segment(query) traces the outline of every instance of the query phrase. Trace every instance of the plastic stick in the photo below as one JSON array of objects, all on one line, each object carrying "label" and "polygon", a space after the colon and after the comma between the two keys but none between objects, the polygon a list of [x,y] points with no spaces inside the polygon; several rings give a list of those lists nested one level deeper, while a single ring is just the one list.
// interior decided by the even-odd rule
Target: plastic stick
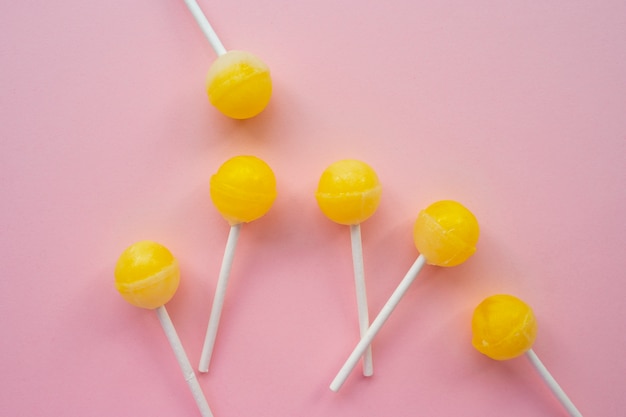
[{"label": "plastic stick", "polygon": [[204,343],[199,364],[199,372],[208,372],[211,359],[214,347],[225,296],[228,280],[241,227],[241,223],[231,226],[226,245],[213,302]]},{"label": "plastic stick", "polygon": [[427,259],[421,254],[414,263],[386,303],[381,310],[342,367],[330,385],[330,389],[335,392],[339,390],[355,366],[358,361],[372,341],[375,336],[380,330],[410,286],[425,264]]},{"label": "plastic stick", "polygon": [[[360,337],[363,338],[369,327],[369,319],[365,280],[363,256],[361,232],[361,226],[358,224],[350,226],[352,252],[354,273],[358,314],[360,333]],[[372,350],[371,345],[368,345],[363,356],[363,376],[369,376],[373,375],[373,369]]]},{"label": "plastic stick", "polygon": [[190,389],[202,416],[205,417],[213,417],[212,413],[188,358],[171,320],[164,305],[156,309],[157,315],[181,369],[187,383]]},{"label": "plastic stick", "polygon": [[571,417],[582,417],[582,415],[557,382],[546,368],[532,349],[530,349],[526,352],[526,356],[556,397],[561,403]]},{"label": "plastic stick", "polygon": [[217,55],[220,56],[227,52],[225,48],[214,30],[208,20],[195,0],[185,0],[186,5],[195,19],[201,30],[207,39]]}]

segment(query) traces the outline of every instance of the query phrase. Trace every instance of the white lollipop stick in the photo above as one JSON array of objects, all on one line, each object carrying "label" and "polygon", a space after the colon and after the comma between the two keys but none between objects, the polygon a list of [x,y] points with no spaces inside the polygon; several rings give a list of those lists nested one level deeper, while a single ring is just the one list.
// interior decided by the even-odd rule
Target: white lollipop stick
[{"label": "white lollipop stick", "polygon": [[214,417],[211,411],[187,356],[165,307],[161,306],[156,309],[157,315],[178,362],[186,381],[191,391],[202,416],[205,417]]},{"label": "white lollipop stick", "polygon": [[582,415],[557,382],[546,368],[532,349],[526,350],[526,356],[534,367],[535,367],[541,377],[564,407],[571,417],[582,417]]},{"label": "white lollipop stick", "polygon": [[419,256],[381,310],[342,367],[330,385],[330,389],[335,392],[339,390],[346,380],[350,373],[354,368],[358,361],[391,314],[414,280],[425,264],[426,260],[424,256],[420,254]]},{"label": "white lollipop stick", "polygon": [[201,30],[218,56],[225,54],[227,52],[225,48],[212,27],[208,20],[195,0],[185,0],[185,3],[198,24]]},{"label": "white lollipop stick", "polygon": [[199,372],[208,372],[209,366],[213,351],[222,310],[224,302],[227,284],[241,227],[241,223],[232,225],[228,237],[217,284],[207,330],[199,364]]},{"label": "white lollipop stick", "polygon": [[[369,326],[369,319],[365,280],[363,256],[361,233],[361,229],[359,224],[350,226],[352,252],[355,281],[357,304],[360,332],[360,337],[363,338]],[[370,344],[366,349],[363,359],[363,376],[369,376],[373,375],[373,370],[372,349]]]}]

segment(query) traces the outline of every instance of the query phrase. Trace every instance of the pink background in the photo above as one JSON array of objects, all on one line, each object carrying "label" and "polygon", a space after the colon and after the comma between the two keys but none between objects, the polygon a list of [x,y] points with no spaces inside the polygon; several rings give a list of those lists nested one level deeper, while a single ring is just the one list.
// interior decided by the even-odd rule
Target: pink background
[{"label": "pink background", "polygon": [[[181,262],[182,284],[168,308],[194,367],[198,361],[228,228],[209,200],[208,180],[222,162],[236,154],[254,154],[266,160],[277,174],[279,197],[266,217],[243,227],[229,285],[211,372],[199,378],[215,416],[561,416],[565,414],[525,358],[496,363],[473,350],[469,325],[473,308],[486,296],[505,291],[532,304],[541,326],[534,349],[585,416],[623,416],[626,405],[626,323],[624,271],[626,267],[626,3],[622,1],[419,1],[202,1],[202,5],[227,48],[252,50],[272,68],[275,92],[270,106],[261,116],[243,123],[227,119],[210,106],[204,92],[204,75],[215,56],[182,1],[141,0],[4,2],[0,6],[0,211],[0,327],[0,414],[4,416],[194,416],[199,415],[154,313],[125,304],[113,287],[113,267],[123,248],[140,239],[154,239],[168,246]],[[418,211],[439,198],[463,201],[478,217],[483,230],[476,255],[464,265],[448,269],[428,267],[420,275],[374,342],[374,377],[367,379],[354,372],[337,395],[327,387],[358,339],[348,228],[332,223],[321,214],[313,197],[318,179],[326,165],[343,158],[360,158],[376,168],[383,185],[383,199],[377,213],[363,224],[364,256],[371,316],[377,313],[416,257],[411,228]]]}]

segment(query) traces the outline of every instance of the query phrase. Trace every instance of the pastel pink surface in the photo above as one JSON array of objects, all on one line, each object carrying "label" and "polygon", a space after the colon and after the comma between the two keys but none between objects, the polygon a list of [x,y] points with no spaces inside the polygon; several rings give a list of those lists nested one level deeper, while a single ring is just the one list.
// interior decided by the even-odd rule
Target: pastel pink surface
[{"label": "pastel pink surface", "polygon": [[[488,294],[512,292],[534,307],[540,325],[535,350],[585,416],[623,416],[626,335],[625,284],[626,124],[626,4],[622,1],[488,2],[440,1],[334,2],[252,1],[200,2],[227,48],[251,50],[269,64],[274,80],[274,98],[263,115],[243,123],[226,119],[210,106],[204,92],[204,75],[215,56],[182,1],[4,2],[0,7],[0,114],[1,272],[0,411],[11,416],[58,415],[197,415],[197,410],[154,314],[126,304],[115,291],[112,270],[121,251],[136,240],[154,239],[168,246],[181,262],[182,285],[168,308],[192,363],[197,364],[229,226],[209,203],[208,180],[222,162],[237,154],[254,154],[269,162],[277,175],[279,197],[267,216],[242,228],[210,372],[199,379],[216,416],[394,416],[413,415],[548,416],[565,414],[524,359],[496,363],[472,350],[469,324],[473,308]],[[479,219],[483,231],[476,255],[460,268],[426,268],[374,342],[374,377],[367,379],[355,372],[337,395],[327,387],[359,338],[348,229],[328,221],[318,209],[313,195],[323,167],[341,158],[361,158],[376,169],[384,188],[378,212],[361,226],[371,318],[377,313],[417,255],[410,233],[418,211],[438,198],[462,201]]]}]

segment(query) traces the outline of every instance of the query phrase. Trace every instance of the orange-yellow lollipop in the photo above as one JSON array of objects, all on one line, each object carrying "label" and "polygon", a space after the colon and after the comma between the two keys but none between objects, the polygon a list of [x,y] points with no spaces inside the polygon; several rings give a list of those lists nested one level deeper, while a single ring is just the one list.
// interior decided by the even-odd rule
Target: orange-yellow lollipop
[{"label": "orange-yellow lollipop", "polygon": [[525,354],[545,382],[570,415],[574,417],[582,417],[582,415],[549,372],[532,349],[537,333],[537,323],[534,313],[530,306],[518,298],[507,294],[498,294],[485,298],[474,310],[471,324],[473,336],[472,344],[478,351],[491,358],[499,361],[512,359]]},{"label": "orange-yellow lollipop", "polygon": [[[364,271],[361,231],[360,223],[372,216],[379,204],[382,192],[382,188],[376,172],[367,163],[353,159],[346,159],[335,162],[325,169],[320,178],[316,194],[316,198],[321,211],[332,221],[350,227],[358,315],[361,338],[369,328],[369,318]],[[373,367],[371,347],[367,347],[363,357],[363,374],[370,377],[373,373]]]},{"label": "orange-yellow lollipop", "polygon": [[250,222],[264,216],[270,209],[277,195],[275,175],[267,163],[255,156],[242,155],[234,157],[224,162],[210,180],[210,194],[213,203],[222,216],[232,225]]},{"label": "orange-yellow lollipop", "polygon": [[382,192],[382,188],[376,172],[367,163],[353,159],[345,159],[333,163],[323,172],[319,181],[316,197],[319,206],[322,211],[330,220],[343,225],[358,225],[375,213],[379,204]]},{"label": "orange-yellow lollipop", "polygon": [[199,6],[195,0],[184,0],[187,6],[218,57],[209,68],[206,79],[206,89],[210,101],[222,114],[235,119],[247,119],[255,116],[265,109],[270,100],[272,92],[272,82],[268,66],[256,56],[248,52],[235,50],[227,51]]},{"label": "orange-yellow lollipop", "polygon": [[473,214],[466,208],[458,202],[450,200],[445,200],[434,203],[420,212],[414,226],[414,238],[417,249],[421,252],[419,256],[369,327],[330,385],[331,390],[338,391],[344,383],[352,370],[401,299],[426,263],[439,266],[454,266],[463,263],[475,252],[475,247],[479,237],[479,225]]},{"label": "orange-yellow lollipop", "polygon": [[231,226],[219,275],[198,370],[202,372],[208,372],[210,362],[213,352],[228,280],[242,223],[251,222],[265,215],[271,207],[277,195],[275,175],[267,163],[257,157],[244,155],[234,157],[226,161],[210,179],[210,193],[213,204]]},{"label": "orange-yellow lollipop", "polygon": [[133,305],[143,308],[155,310],[192,394],[203,417],[214,417],[211,411],[180,340],[164,305],[173,297],[179,285],[180,277],[178,262],[167,248],[160,244],[152,241],[140,241],[127,248],[119,258],[114,272],[116,288],[124,299]]},{"label": "orange-yellow lollipop", "polygon": [[488,297],[475,308],[472,320],[472,329],[473,335],[472,344],[478,351],[495,360],[506,360],[514,358],[523,354],[530,349],[535,340],[537,332],[537,323],[531,308],[521,300],[513,296],[504,294]]}]

